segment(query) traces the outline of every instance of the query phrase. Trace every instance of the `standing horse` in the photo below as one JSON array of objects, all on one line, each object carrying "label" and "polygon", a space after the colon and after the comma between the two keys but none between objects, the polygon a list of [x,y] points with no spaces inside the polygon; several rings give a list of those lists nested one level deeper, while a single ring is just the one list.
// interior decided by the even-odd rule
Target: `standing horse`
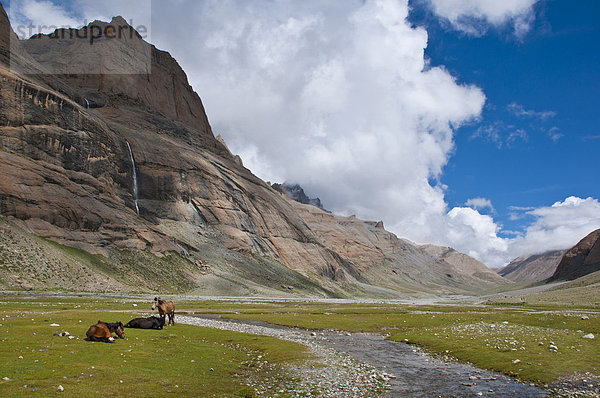
[{"label": "standing horse", "polygon": [[88,341],[103,342],[109,343],[114,341],[114,337],[112,335],[113,332],[116,333],[119,338],[125,338],[125,332],[124,334],[123,324],[120,322],[114,323],[110,323],[99,321],[94,325],[90,326],[86,333],[87,339]]},{"label": "standing horse", "polygon": [[155,297],[152,306],[152,310],[158,309],[160,316],[165,320],[165,313],[169,317],[167,325],[174,325],[175,312],[174,311],[175,307],[173,301],[162,301],[159,297]]}]

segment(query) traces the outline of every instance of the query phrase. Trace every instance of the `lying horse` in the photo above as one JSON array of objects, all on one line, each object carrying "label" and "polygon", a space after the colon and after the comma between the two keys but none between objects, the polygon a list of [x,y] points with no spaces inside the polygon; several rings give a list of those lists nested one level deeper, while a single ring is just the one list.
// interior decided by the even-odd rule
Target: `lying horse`
[{"label": "lying horse", "polygon": [[119,338],[125,338],[125,335],[122,322],[110,323],[104,322],[99,320],[97,324],[90,326],[86,333],[87,339],[88,341],[103,342],[109,343],[114,341],[114,336],[113,338],[112,333],[116,333]]},{"label": "lying horse", "polygon": [[175,325],[174,319],[175,315],[174,310],[174,303],[171,301],[162,301],[159,297],[155,297],[152,306],[152,310],[158,309],[161,318],[165,319],[165,313],[169,318],[168,325]]},{"label": "lying horse", "polygon": [[165,319],[161,317],[152,316],[147,318],[135,318],[130,321],[123,326],[126,328],[131,328],[152,329],[162,329],[165,323]]}]

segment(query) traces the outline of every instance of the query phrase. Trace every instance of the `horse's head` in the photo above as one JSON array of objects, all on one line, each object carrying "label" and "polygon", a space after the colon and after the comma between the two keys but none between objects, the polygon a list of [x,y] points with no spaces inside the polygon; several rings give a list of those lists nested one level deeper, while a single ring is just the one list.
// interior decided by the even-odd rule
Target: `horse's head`
[{"label": "horse's head", "polygon": [[124,329],[122,322],[118,322],[118,325],[115,331],[115,332],[119,338],[123,339],[125,338],[125,334]]},{"label": "horse's head", "polygon": [[157,297],[155,297],[153,302],[152,305],[152,310],[154,311],[158,306],[159,298]]}]

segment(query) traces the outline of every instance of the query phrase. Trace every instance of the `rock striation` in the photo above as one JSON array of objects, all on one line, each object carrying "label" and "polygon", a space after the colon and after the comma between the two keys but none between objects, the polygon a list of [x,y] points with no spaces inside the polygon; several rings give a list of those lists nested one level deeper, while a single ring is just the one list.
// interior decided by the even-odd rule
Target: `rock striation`
[{"label": "rock striation", "polygon": [[[37,241],[35,256],[53,252],[43,268],[35,265],[27,254],[32,252],[16,241],[2,241],[9,251],[22,254],[8,257],[10,264],[0,269],[0,283],[11,288],[11,280],[26,281],[35,288],[77,287],[88,290],[158,290],[221,294],[349,296],[356,295],[395,297],[404,293],[471,292],[505,283],[501,277],[490,278],[486,272],[473,272],[437,256],[386,231],[381,223],[336,216],[317,208],[291,200],[244,168],[240,159],[229,152],[223,140],[214,137],[200,98],[190,86],[184,72],[170,55],[145,42],[120,16],[109,22],[95,21],[87,26],[122,28],[129,33],[120,39],[98,39],[92,48],[70,31],[58,30],[61,40],[43,34],[18,43],[9,51],[11,28],[1,31],[0,49],[0,222],[15,235]],[[9,26],[3,9],[0,15],[2,29]],[[61,279],[52,278],[53,270],[60,270]],[[83,72],[70,74],[69,65]]]}]

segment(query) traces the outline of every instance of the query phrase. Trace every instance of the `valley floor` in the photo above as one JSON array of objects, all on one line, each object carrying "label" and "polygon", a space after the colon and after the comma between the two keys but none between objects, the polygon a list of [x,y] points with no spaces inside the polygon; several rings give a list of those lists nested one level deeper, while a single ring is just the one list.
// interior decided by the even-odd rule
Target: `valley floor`
[{"label": "valley floor", "polygon": [[[224,298],[205,300],[189,297],[175,297],[178,324],[161,331],[126,329],[126,339],[112,344],[90,343],[83,340],[87,326],[99,320],[116,321],[150,314],[150,296],[130,296],[65,295],[21,293],[0,295],[0,356],[5,359],[0,366],[0,396],[18,396],[38,391],[50,396],[61,385],[65,390],[61,395],[78,396],[103,391],[116,394],[177,395],[192,396],[410,396],[490,396],[501,397],[578,396],[599,397],[600,393],[600,311],[597,306],[535,305],[521,301],[519,291],[514,294],[485,299],[485,303],[468,303],[466,297],[447,297],[438,303],[414,300],[312,300]],[[52,336],[63,330],[71,331],[72,338]]]}]

